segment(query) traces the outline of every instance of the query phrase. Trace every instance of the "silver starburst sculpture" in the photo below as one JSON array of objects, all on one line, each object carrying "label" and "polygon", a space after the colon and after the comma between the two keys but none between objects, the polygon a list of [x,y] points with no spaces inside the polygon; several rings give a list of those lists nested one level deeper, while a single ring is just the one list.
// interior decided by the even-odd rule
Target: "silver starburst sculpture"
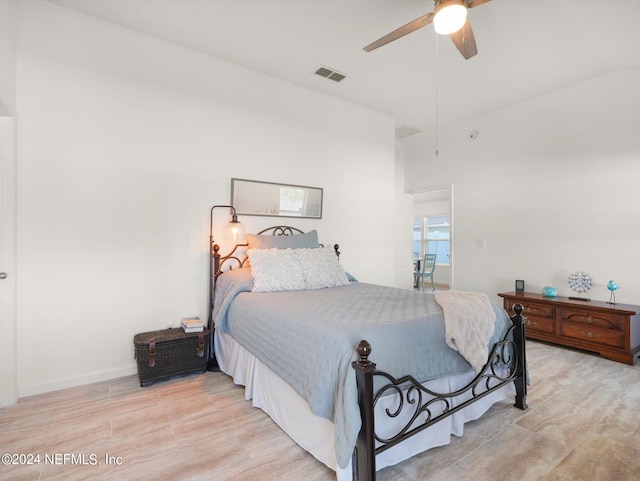
[{"label": "silver starburst sculpture", "polygon": [[[588,273],[581,271],[579,271],[574,273],[569,276],[568,281],[569,287],[579,295],[587,292],[591,288],[592,280]],[[586,300],[579,296],[577,299]]]}]

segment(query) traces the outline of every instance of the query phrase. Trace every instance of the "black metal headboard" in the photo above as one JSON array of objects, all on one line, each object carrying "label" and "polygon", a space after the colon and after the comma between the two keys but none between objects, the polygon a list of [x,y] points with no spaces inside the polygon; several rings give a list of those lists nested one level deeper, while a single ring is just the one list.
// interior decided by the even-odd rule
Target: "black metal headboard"
[{"label": "black metal headboard", "polygon": [[[209,324],[212,320],[212,314],[215,285],[217,279],[224,271],[225,266],[229,266],[229,269],[236,267],[243,267],[248,258],[245,252],[240,252],[242,248],[248,247],[247,242],[236,244],[229,253],[223,256],[219,252],[220,246],[212,240],[210,246],[210,291],[209,314]],[[285,236],[305,233],[297,228],[289,226],[272,226],[257,233],[257,235],[269,235],[269,233],[274,236]]]},{"label": "black metal headboard", "polygon": [[[233,264],[237,267],[242,267],[248,258],[245,252],[238,256],[238,250],[244,247],[248,247],[248,244],[246,243],[236,244],[232,250],[226,255],[222,257],[219,253],[219,245],[212,243],[211,250],[211,257],[212,267],[211,271],[213,283],[215,286],[215,280],[222,274],[225,263]],[[263,235],[271,233],[274,236],[286,236],[305,233],[297,228],[289,226],[273,226],[259,232],[255,235]],[[231,264],[229,268],[234,268]]]}]

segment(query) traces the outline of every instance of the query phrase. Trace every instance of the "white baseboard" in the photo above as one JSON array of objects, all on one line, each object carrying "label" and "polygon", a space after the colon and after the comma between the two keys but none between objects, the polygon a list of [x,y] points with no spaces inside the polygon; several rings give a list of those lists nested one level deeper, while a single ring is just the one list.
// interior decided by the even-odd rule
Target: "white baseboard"
[{"label": "white baseboard", "polygon": [[98,372],[87,375],[70,378],[65,378],[54,381],[41,384],[34,384],[25,386],[21,386],[18,379],[18,398],[30,396],[88,384],[104,381],[137,374],[137,368],[134,366],[127,366],[129,367],[106,371]]}]

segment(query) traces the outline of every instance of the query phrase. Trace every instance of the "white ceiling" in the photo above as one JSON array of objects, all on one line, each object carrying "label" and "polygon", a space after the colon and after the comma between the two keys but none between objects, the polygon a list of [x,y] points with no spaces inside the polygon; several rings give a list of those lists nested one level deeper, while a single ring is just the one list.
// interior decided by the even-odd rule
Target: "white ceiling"
[{"label": "white ceiling", "polygon": [[[361,47],[433,9],[433,0],[51,0],[57,4],[280,78],[295,84],[395,116],[397,127],[408,126],[428,131],[435,125],[436,89],[439,124],[443,125],[477,116],[574,83],[618,70],[640,68],[640,0],[495,0],[469,11],[480,54],[465,62],[448,37],[437,36],[430,25],[373,52],[365,53]],[[313,74],[321,65],[344,73],[348,77],[339,84]]]}]

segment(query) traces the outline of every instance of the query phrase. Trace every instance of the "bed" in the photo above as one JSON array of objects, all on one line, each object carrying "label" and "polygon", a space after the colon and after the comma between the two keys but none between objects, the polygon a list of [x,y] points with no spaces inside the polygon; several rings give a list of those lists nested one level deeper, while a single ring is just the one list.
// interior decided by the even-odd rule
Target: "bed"
[{"label": "bed", "polygon": [[267,413],[292,439],[335,472],[337,480],[375,481],[376,470],[399,462],[427,449],[448,444],[452,435],[462,436],[465,423],[480,417],[495,403],[515,394],[515,407],[526,410],[526,359],[524,326],[519,306],[511,319],[500,307],[491,304],[480,294],[455,292],[432,294],[361,283],[340,267],[338,246],[325,247],[318,243],[316,230],[306,233],[289,226],[276,226],[253,235],[248,234],[246,243],[238,244],[224,257],[219,252],[219,246],[211,242],[211,297],[209,323],[212,331],[209,370],[221,370],[245,387],[245,397]]}]

